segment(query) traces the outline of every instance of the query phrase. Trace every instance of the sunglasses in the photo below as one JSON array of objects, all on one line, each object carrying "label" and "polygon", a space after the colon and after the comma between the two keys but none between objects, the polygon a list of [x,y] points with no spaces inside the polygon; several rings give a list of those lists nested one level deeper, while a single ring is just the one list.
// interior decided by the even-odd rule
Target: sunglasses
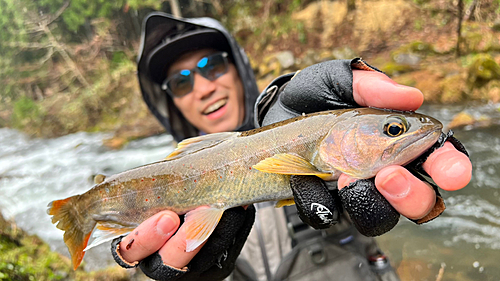
[{"label": "sunglasses", "polygon": [[213,81],[226,73],[228,69],[228,61],[226,52],[220,52],[204,57],[198,61],[196,67],[190,70],[188,69],[183,69],[167,78],[161,85],[161,88],[166,91],[173,97],[181,97],[189,93],[193,90],[194,82],[194,73],[196,72],[210,81]]}]

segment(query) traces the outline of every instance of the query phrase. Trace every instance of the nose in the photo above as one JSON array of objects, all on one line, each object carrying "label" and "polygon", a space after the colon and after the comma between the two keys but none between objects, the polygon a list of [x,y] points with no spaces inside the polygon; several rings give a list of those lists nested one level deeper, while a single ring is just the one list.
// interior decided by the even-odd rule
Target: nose
[{"label": "nose", "polygon": [[200,99],[203,99],[209,97],[216,89],[216,85],[215,81],[211,81],[207,79],[198,73],[195,73],[194,77],[193,94]]}]

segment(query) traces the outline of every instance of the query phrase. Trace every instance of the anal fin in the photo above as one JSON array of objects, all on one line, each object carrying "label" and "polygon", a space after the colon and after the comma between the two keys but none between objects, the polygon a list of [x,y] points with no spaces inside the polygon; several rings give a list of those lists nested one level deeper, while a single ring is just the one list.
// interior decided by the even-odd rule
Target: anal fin
[{"label": "anal fin", "polygon": [[194,250],[202,244],[209,237],[216,227],[224,211],[223,209],[209,207],[207,208],[198,208],[189,212],[185,215],[186,239],[186,252],[190,252]]}]

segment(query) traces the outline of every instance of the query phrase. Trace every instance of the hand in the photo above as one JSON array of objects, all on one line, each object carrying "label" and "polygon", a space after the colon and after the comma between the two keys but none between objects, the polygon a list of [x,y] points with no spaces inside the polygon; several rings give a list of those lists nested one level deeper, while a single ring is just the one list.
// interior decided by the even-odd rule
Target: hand
[{"label": "hand", "polygon": [[[436,194],[432,188],[427,184],[418,179],[403,167],[399,166],[389,166],[380,171],[375,178],[376,187],[389,203],[402,215],[411,219],[418,219],[424,217],[434,206]],[[353,70],[353,98],[359,105],[413,111],[417,110],[423,104],[423,95],[418,89],[397,84],[384,74],[377,72]],[[458,190],[466,186],[471,178],[472,165],[468,157],[448,142],[444,146],[433,152],[423,165],[425,170],[433,179],[438,186],[445,190],[451,191]],[[338,181],[338,188],[342,189],[355,180],[346,175],[342,175]]]},{"label": "hand", "polygon": [[146,275],[156,280],[196,280],[200,279],[215,280],[220,280],[224,278],[233,270],[235,261],[240,252],[254,222],[255,210],[253,206],[248,206],[246,209],[239,207],[226,210],[217,227],[208,240],[194,251],[186,252],[185,232],[178,215],[170,211],[159,212],[142,223],[128,235],[112,243],[112,252],[118,264],[125,267],[131,267],[139,265]]},{"label": "hand", "polygon": [[[287,84],[283,86],[284,79],[274,80],[280,89],[276,103],[272,103],[268,99],[275,99],[270,87],[266,89],[256,108],[259,114],[256,119],[259,124],[266,125],[299,115],[303,112],[308,113],[325,110],[364,106],[414,111],[423,104],[423,94],[417,89],[397,84],[384,74],[379,72],[361,60],[356,59],[349,61],[330,61],[311,66],[301,71]],[[435,191],[426,183],[418,179],[402,166],[389,166],[380,171],[373,180],[355,180],[346,175],[340,177],[338,183],[342,204],[350,214],[354,223],[360,232],[368,236],[379,235],[391,229],[397,222],[400,214],[420,222],[431,219],[440,214],[433,209],[438,202]],[[447,142],[444,146],[434,151],[423,165],[424,169],[440,187],[446,190],[456,190],[464,187],[470,181],[472,167],[469,159]],[[290,181],[300,217],[314,228],[326,228],[330,225],[312,211],[307,211],[313,202],[327,202],[333,218],[325,221],[332,221],[338,213],[338,195],[334,194],[332,199],[325,198],[330,196],[324,185],[315,180],[301,176]],[[351,183],[349,189],[341,190]]]}]

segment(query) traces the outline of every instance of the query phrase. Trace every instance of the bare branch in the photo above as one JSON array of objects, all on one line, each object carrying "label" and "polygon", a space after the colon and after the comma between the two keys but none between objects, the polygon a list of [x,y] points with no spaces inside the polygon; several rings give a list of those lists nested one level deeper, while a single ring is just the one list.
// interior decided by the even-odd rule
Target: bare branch
[{"label": "bare branch", "polygon": [[47,25],[49,25],[59,17],[65,10],[69,5],[70,3],[70,1],[68,0],[61,7],[54,15],[49,17],[50,19],[47,23]]},{"label": "bare branch", "polygon": [[43,65],[45,63],[53,56],[54,52],[54,48],[51,47],[47,52],[47,53],[38,63],[39,65]]},{"label": "bare branch", "polygon": [[44,44],[31,42],[4,42],[3,44],[6,46],[14,48],[29,49],[41,49],[52,48],[53,46],[49,43]]}]

